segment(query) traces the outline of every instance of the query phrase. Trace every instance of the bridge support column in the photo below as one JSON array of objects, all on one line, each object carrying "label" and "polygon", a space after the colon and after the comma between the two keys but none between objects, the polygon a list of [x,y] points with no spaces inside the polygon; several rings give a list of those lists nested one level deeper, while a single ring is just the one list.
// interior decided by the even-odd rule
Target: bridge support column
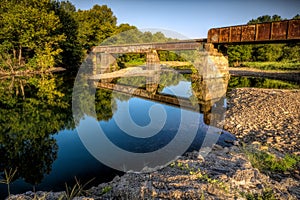
[{"label": "bridge support column", "polygon": [[[146,69],[149,70],[159,71],[160,69],[160,61],[156,50],[151,50],[151,51],[146,53]],[[160,80],[160,74],[155,72],[154,72],[153,76],[148,76],[146,79],[146,89],[149,93],[154,94],[156,93]]]},{"label": "bridge support column", "polygon": [[224,102],[224,98],[226,94],[229,77],[229,66],[227,58],[221,53],[216,50],[212,44],[208,43],[204,45],[204,50],[198,51],[198,56],[194,64],[198,71],[198,74],[193,74],[192,81],[192,85],[198,99],[204,101],[202,108],[204,115],[204,121],[208,124],[215,126],[219,126],[224,117],[223,115],[225,111]]},{"label": "bridge support column", "polygon": [[156,50],[152,50],[146,53],[146,66],[147,70],[160,70],[160,61]]},{"label": "bridge support column", "polygon": [[199,54],[198,58],[195,63],[196,68],[197,67],[198,71],[203,77],[204,78],[222,78],[220,77],[228,78],[229,76],[229,67],[228,60],[222,53],[218,52],[218,50],[214,48],[214,45],[210,43],[206,43],[204,46],[204,49],[198,52]]},{"label": "bridge support column", "polygon": [[93,75],[102,74],[110,71],[110,66],[116,61],[115,57],[111,54],[107,53],[94,53],[92,61],[93,61]]}]

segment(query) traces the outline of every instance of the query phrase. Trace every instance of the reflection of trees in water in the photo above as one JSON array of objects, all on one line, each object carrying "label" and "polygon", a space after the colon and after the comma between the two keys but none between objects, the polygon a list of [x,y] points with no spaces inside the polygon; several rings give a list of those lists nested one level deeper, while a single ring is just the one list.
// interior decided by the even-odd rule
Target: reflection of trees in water
[{"label": "reflection of trees in water", "polygon": [[[58,78],[51,75],[47,76],[43,75],[38,77],[16,78],[12,78],[0,80],[0,170],[2,172],[6,169],[17,169],[17,174],[14,179],[21,178],[32,184],[38,184],[43,178],[44,174],[50,172],[52,163],[56,159],[58,147],[55,140],[51,135],[66,127],[65,122],[71,119],[70,102],[70,94],[64,91],[58,89],[63,83],[62,78]],[[71,123],[67,123],[69,127],[75,126]]]},{"label": "reflection of trees in water", "polygon": [[117,108],[116,102],[114,98],[112,96],[113,91],[106,89],[98,89],[97,91],[96,89],[95,100],[95,106],[97,118],[97,120],[102,121],[100,120],[105,120],[107,121],[111,119],[113,115]]},{"label": "reflection of trees in water", "polygon": [[158,92],[162,92],[164,88],[170,86],[174,86],[178,85],[180,81],[184,81],[185,80],[184,76],[180,75],[182,74],[171,72],[164,72],[166,73],[162,73],[160,77],[159,87],[158,88]]},{"label": "reflection of trees in water", "polygon": [[266,78],[252,77],[239,77],[231,76],[231,77],[228,84],[229,89],[240,87],[251,87],[266,88],[285,89],[299,89],[300,87],[298,84],[292,83],[285,81],[270,79]]}]

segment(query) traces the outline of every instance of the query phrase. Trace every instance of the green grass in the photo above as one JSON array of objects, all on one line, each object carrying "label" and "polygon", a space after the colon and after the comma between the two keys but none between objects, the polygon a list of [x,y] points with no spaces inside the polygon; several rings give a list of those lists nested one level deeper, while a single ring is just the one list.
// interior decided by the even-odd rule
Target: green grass
[{"label": "green grass", "polygon": [[139,58],[139,59],[130,60],[130,61],[125,63],[126,68],[127,67],[131,67],[145,65],[145,63],[146,63],[144,59]]},{"label": "green grass", "polygon": [[112,190],[112,186],[106,186],[102,189],[101,193],[102,195],[107,193],[111,191]]},{"label": "green grass", "polygon": [[208,182],[206,183],[212,184],[216,186],[220,189],[224,190],[226,192],[230,191],[229,190],[228,186],[224,183],[217,179],[211,178],[206,174],[202,173],[201,172],[199,168],[190,167],[188,163],[184,163],[176,161],[174,162],[172,162],[169,166],[172,168],[177,168],[183,171],[185,171],[191,175],[195,176],[199,181]]},{"label": "green grass", "polygon": [[254,149],[244,149],[247,156],[253,167],[257,168],[258,169],[263,172],[271,172],[282,173],[293,170],[294,169],[300,164],[300,156],[298,156],[290,154],[286,154],[284,157],[280,158],[276,156],[277,155],[265,151]]},{"label": "green grass", "polygon": [[254,68],[262,70],[300,70],[300,62],[243,62],[241,65],[241,67],[245,67]]},{"label": "green grass", "polygon": [[170,66],[170,68],[172,68],[176,70],[193,70],[191,69],[195,67],[192,65],[183,65],[181,66]]},{"label": "green grass", "polygon": [[276,199],[274,195],[272,190],[270,189],[266,189],[260,194],[244,193],[242,193],[242,196],[246,198],[248,200],[276,200]]}]

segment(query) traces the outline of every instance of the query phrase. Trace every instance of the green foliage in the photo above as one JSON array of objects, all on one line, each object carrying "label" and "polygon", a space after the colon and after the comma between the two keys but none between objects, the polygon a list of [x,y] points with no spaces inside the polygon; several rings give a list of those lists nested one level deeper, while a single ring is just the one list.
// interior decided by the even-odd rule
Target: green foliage
[{"label": "green foliage", "polygon": [[58,66],[61,66],[67,69],[71,70],[75,70],[78,68],[81,61],[83,57],[83,53],[81,45],[79,42],[78,37],[78,27],[79,27],[78,23],[75,19],[74,15],[75,15],[76,10],[75,6],[68,1],[67,2],[63,1],[59,2],[60,1],[54,1],[52,2],[53,6],[53,9],[58,17],[59,17],[61,23],[61,27],[59,30],[59,32],[65,35],[66,39],[60,43],[60,48],[61,46],[62,51],[59,56],[60,59],[56,61]]},{"label": "green foliage", "polygon": [[229,62],[232,66],[232,64],[238,65],[240,62],[249,61],[250,61],[252,57],[252,45],[230,45],[227,50]]},{"label": "green foliage", "polygon": [[78,23],[78,40],[81,46],[87,51],[91,50],[92,47],[98,45],[113,34],[117,28],[116,24],[117,18],[113,14],[110,8],[105,5],[100,6],[95,4],[92,9],[88,10],[79,10],[75,13],[74,17]]},{"label": "green foliage", "polygon": [[242,193],[242,196],[246,198],[248,200],[276,200],[275,196],[274,195],[272,190],[270,189],[265,189],[261,194],[255,193],[257,194],[247,193]]},{"label": "green foliage", "polygon": [[105,194],[111,191],[112,190],[112,186],[106,186],[102,189],[101,194]]},{"label": "green foliage", "polygon": [[98,89],[96,90],[95,99],[95,109],[97,116],[97,120],[102,121],[100,120],[105,120],[107,121],[112,118],[114,112],[116,111],[117,107],[115,100],[112,97],[112,91],[103,89]]},{"label": "green foliage", "polygon": [[292,18],[294,19],[300,19],[300,15],[298,13],[297,15]]},{"label": "green foliage", "polygon": [[[122,44],[146,42],[163,42],[173,40],[165,37],[162,33],[141,32],[136,27],[126,24],[116,25],[117,20],[110,8],[105,5],[94,5],[93,9],[85,10],[76,10],[75,6],[68,1],[48,0],[31,0],[23,1],[13,0],[1,2],[0,9],[0,73],[14,73],[21,70],[43,72],[53,67],[58,66],[66,68],[72,71],[77,70],[85,54],[91,51],[92,47],[101,44]],[[134,61],[136,56],[124,60],[129,60],[134,64],[140,63],[145,59],[143,55],[138,57],[139,61]],[[105,41],[108,37],[109,40]]]},{"label": "green foliage", "polygon": [[284,45],[280,44],[269,44],[267,45],[258,45],[254,46],[253,51],[253,55],[255,60],[260,61],[277,61],[281,60],[283,53],[283,49]]},{"label": "green foliage", "polygon": [[158,51],[158,54],[160,61],[185,61],[187,60],[183,58],[179,53],[171,51]]},{"label": "green foliage", "polygon": [[285,62],[281,61],[283,62],[243,62],[241,66],[246,67],[259,69],[264,70],[300,70],[300,62]]},{"label": "green foliage", "polygon": [[300,43],[290,43],[292,44],[285,45],[282,50],[282,61],[292,62],[296,62],[300,63]]},{"label": "green foliage", "polygon": [[272,17],[268,15],[264,15],[257,18],[258,19],[253,19],[248,22],[248,24],[254,24],[268,22],[277,21],[286,20],[280,17],[282,16],[277,15],[273,15]]},{"label": "green foliage", "polygon": [[32,69],[44,71],[55,65],[55,61],[60,59],[58,57],[62,50],[59,46],[59,43],[65,41],[66,36],[58,31],[62,27],[59,18],[50,8],[51,6],[50,1],[46,0],[35,0],[21,1],[13,0],[11,1],[5,1],[1,6],[0,19],[1,17],[0,28],[0,69],[3,70],[12,72],[24,67],[26,63],[30,63]]},{"label": "green foliage", "polygon": [[74,127],[71,123],[65,123],[71,120],[70,102],[67,99],[71,97],[65,91],[56,89],[62,85],[61,79],[53,76],[43,76],[39,77],[35,77],[2,79],[0,82],[0,131],[0,172],[7,168],[18,169],[17,173],[15,174],[14,179],[23,178],[27,183],[36,184],[42,180],[44,175],[50,172],[53,161],[56,159],[58,147],[55,140],[51,135],[66,127],[65,124]]},{"label": "green foliage", "polygon": [[264,172],[278,172],[282,173],[295,169],[296,166],[300,164],[300,156],[293,155],[287,154],[282,158],[279,158],[274,154],[264,151],[253,149],[246,149],[245,147],[245,153],[247,156],[253,167],[254,167]]},{"label": "green foliage", "polygon": [[[153,33],[147,31],[143,32],[139,30],[135,27],[127,24],[122,24],[115,30],[117,34],[109,38],[102,43],[102,45],[126,44],[151,43],[156,42],[160,42],[175,41],[175,39],[165,37],[163,33],[159,32]],[[146,54],[132,53],[130,54],[119,55],[117,61],[119,68],[123,68],[127,66],[136,66],[144,64],[146,61]],[[159,51],[158,54],[161,61],[172,60],[183,60],[176,53],[167,51]]]},{"label": "green foliage", "polygon": [[117,60],[118,66],[121,68],[136,66],[140,66],[145,64],[146,60],[146,55],[144,54],[135,53],[132,53],[128,54],[120,55]]},{"label": "green foliage", "polygon": [[[255,62],[253,61],[262,62],[284,62],[284,64],[276,67],[280,69],[284,67],[285,63],[295,63],[299,62],[300,58],[300,47],[299,43],[291,43],[287,44],[265,44],[243,45],[230,45],[227,50],[229,63],[232,66],[241,66],[245,65],[245,62]],[[247,24],[253,24],[267,22],[277,21],[284,20],[280,16],[276,15],[271,16],[265,15],[251,20]],[[299,15],[297,15],[293,18],[295,19],[299,18]],[[254,66],[249,66],[252,67]]]}]

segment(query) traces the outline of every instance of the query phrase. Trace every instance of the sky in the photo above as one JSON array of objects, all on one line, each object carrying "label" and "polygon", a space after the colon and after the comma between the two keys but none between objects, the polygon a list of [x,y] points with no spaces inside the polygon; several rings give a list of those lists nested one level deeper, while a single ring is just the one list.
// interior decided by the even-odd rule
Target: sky
[{"label": "sky", "polygon": [[[206,38],[208,30],[211,28],[245,24],[250,20],[263,15],[272,15],[277,14],[284,18],[290,19],[297,14],[300,14],[300,0],[215,0],[132,0],[68,0],[75,5],[77,9],[86,10],[92,8],[94,4],[102,5],[106,5],[111,8],[118,21],[118,25],[122,23],[127,23],[133,25],[142,30],[147,29],[156,29],[161,30],[168,35],[168,33],[178,33],[184,36],[184,39]],[[169,32],[164,32],[163,30],[167,30]]]}]

